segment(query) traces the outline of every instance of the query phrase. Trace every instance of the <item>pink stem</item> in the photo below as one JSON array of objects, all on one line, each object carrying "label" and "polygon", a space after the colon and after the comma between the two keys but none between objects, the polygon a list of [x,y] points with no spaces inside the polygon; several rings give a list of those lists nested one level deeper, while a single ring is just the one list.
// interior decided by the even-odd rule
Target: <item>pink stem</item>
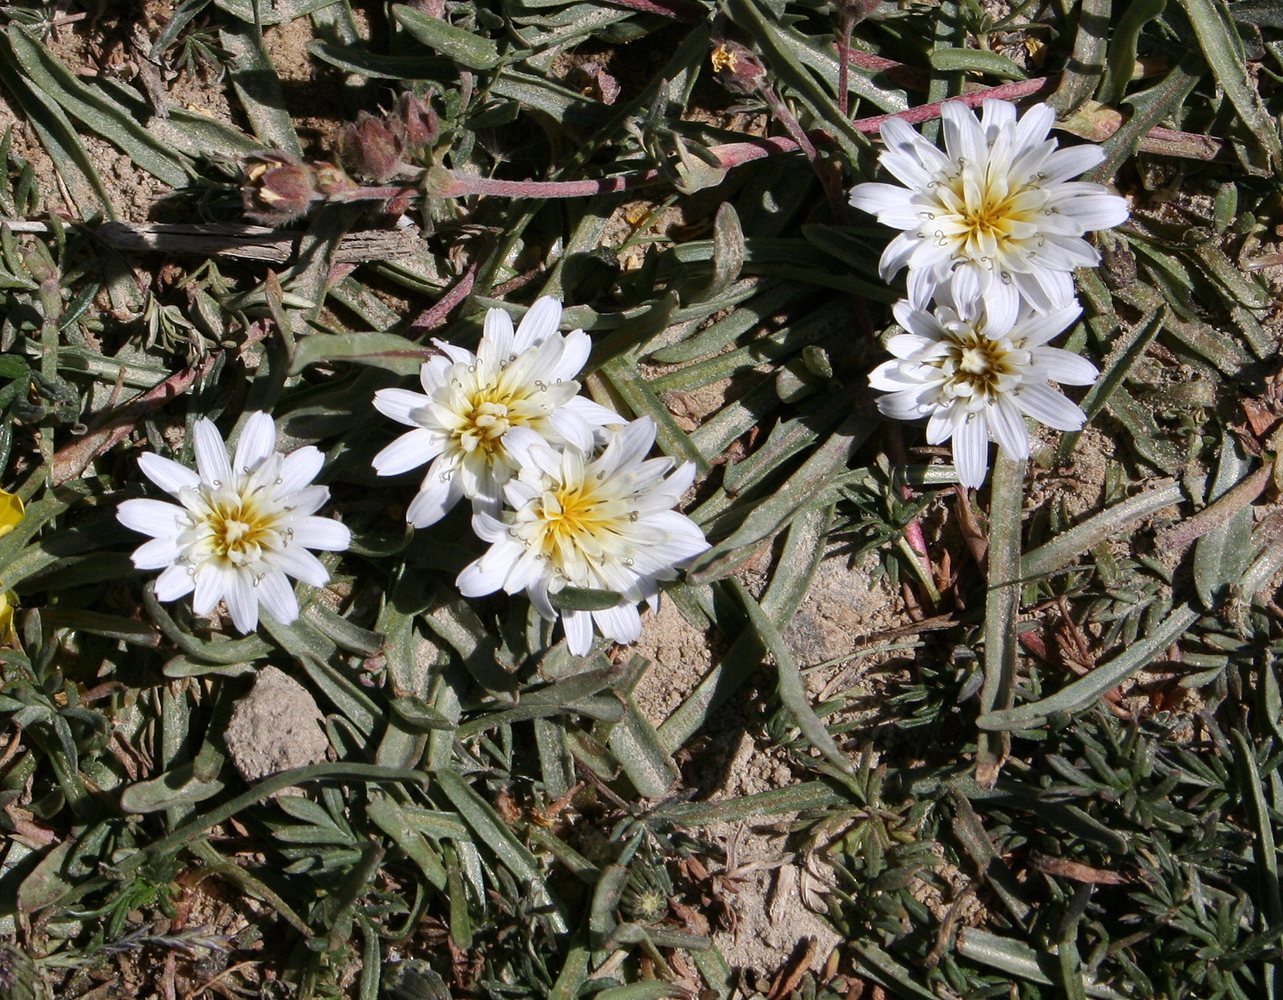
[{"label": "pink stem", "polygon": [[475,282],[478,266],[475,260],[456,284],[452,287],[432,306],[415,319],[409,326],[409,331],[414,332],[434,330],[444,324],[451,311],[464,301],[471,291]]},{"label": "pink stem", "polygon": [[[660,171],[648,169],[636,173],[605,178],[570,181],[517,181],[452,174],[447,182],[429,193],[435,197],[450,198],[485,196],[520,198],[569,198],[621,192],[653,184],[661,179]],[[727,169],[772,155],[797,151],[802,146],[793,139],[777,136],[753,139],[711,147],[708,151]],[[1010,100],[1045,92],[1055,87],[1055,80],[1045,77],[1012,83],[951,98],[973,108],[989,98]],[[913,107],[903,112],[866,117],[852,122],[853,127],[862,133],[875,135],[889,118],[899,118],[912,124],[939,118],[943,101]],[[364,188],[349,195],[349,199],[389,197],[404,188]],[[818,130],[807,137],[813,141],[830,141],[828,134]]]},{"label": "pink stem", "polygon": [[143,416],[186,391],[212,368],[217,355],[210,353],[199,363],[175,373],[127,402],[114,411],[96,428],[58,451],[54,456],[54,484],[58,485],[80,476],[93,460],[106,452],[130,435]]}]

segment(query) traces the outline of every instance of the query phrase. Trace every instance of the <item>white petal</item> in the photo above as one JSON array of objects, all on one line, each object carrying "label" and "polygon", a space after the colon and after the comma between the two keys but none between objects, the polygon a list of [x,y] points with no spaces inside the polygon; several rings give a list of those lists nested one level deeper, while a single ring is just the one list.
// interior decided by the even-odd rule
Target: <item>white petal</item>
[{"label": "white petal", "polygon": [[1003,125],[1014,124],[1016,120],[1016,106],[1010,102],[996,99],[985,99],[982,103],[981,125],[986,134],[992,135]]},{"label": "white petal", "polygon": [[901,361],[892,359],[878,366],[868,375],[870,387],[885,392],[899,392],[909,390],[917,393],[937,383],[926,381],[922,376],[923,366],[911,363],[907,364]]},{"label": "white petal", "polygon": [[954,160],[964,159],[970,164],[983,165],[988,150],[986,138],[972,110],[960,101],[948,101],[941,106],[942,129],[945,147],[949,157]]},{"label": "white petal", "polygon": [[952,451],[960,482],[965,486],[978,489],[983,485],[987,471],[988,459],[988,434],[986,422],[982,414],[972,414],[970,419],[962,421],[953,434]]},{"label": "white petal", "polygon": [[[943,275],[938,275],[933,268],[919,267],[910,260],[910,268],[907,281],[908,300],[914,309],[925,310],[932,299],[936,295],[943,278],[947,279],[948,269],[946,268]],[[922,241],[914,239],[914,246]]]},{"label": "white petal", "polygon": [[247,418],[241,430],[235,452],[234,468],[239,471],[247,471],[255,469],[258,464],[274,454],[276,438],[276,426],[271,416],[264,411],[256,411]]},{"label": "white petal", "polygon": [[213,422],[206,418],[200,418],[195,423],[193,430],[195,456],[201,479],[208,484],[229,485],[232,480],[232,472],[224,442]]},{"label": "white petal", "polygon": [[635,642],[640,638],[642,629],[639,613],[634,604],[622,604],[612,608],[591,612],[591,616],[601,633],[617,643],[628,644]]},{"label": "white petal", "polygon": [[1011,328],[1010,335],[1013,342],[1027,349],[1038,348],[1050,341],[1072,325],[1081,313],[1081,307],[1075,304],[1071,307],[1044,313],[1026,311],[1015,326]]},{"label": "white petal", "polygon": [[456,585],[463,597],[479,597],[491,594],[501,589],[509,568],[507,564],[496,561],[488,561],[485,556],[469,564],[461,571],[456,580]]},{"label": "white petal", "polygon": [[991,337],[1000,337],[1010,330],[1017,320],[1021,303],[1020,292],[1016,282],[991,281],[983,299],[986,319],[985,329]]},{"label": "white petal", "polygon": [[325,551],[344,551],[351,545],[351,532],[347,526],[331,518],[313,516],[309,516],[292,522],[291,526],[294,532],[294,542],[306,548]]},{"label": "white petal", "polygon": [[312,586],[319,587],[323,586],[329,581],[329,573],[319,559],[300,545],[292,544],[281,550],[265,555],[263,560],[271,567]]},{"label": "white petal", "polygon": [[258,627],[258,599],[250,575],[244,571],[230,574],[229,584],[224,597],[234,625],[241,633],[250,633]]},{"label": "white petal", "polygon": [[197,569],[195,580],[195,590],[192,603],[194,613],[201,616],[210,614],[223,598],[232,574],[226,573],[212,563],[205,563]]},{"label": "white petal", "polygon": [[[902,268],[906,266],[921,242],[914,233],[901,233],[890,241],[881,256],[879,263],[879,276],[884,281],[890,281]],[[914,301],[915,306],[921,304]]]},{"label": "white petal", "polygon": [[1037,372],[1050,381],[1068,385],[1092,385],[1100,374],[1096,366],[1086,359],[1072,352],[1058,348],[1043,347],[1034,352],[1033,359]]},{"label": "white petal", "polygon": [[175,566],[182,550],[175,536],[155,537],[141,546],[132,553],[131,560],[136,568],[142,570],[164,569]]},{"label": "white petal", "polygon": [[1058,184],[1080,175],[1103,161],[1107,155],[1101,146],[1085,144],[1056,150],[1046,161],[1040,171],[1045,175],[1040,182],[1045,185]]},{"label": "white petal", "polygon": [[561,617],[566,636],[567,646],[571,653],[578,656],[586,655],[591,651],[592,643],[592,620],[590,612],[576,611],[561,611]]},{"label": "white petal", "polygon": [[999,397],[988,410],[988,424],[994,438],[1010,458],[1018,460],[1027,458],[1029,453],[1029,439],[1023,416],[1014,404],[1006,398]]},{"label": "white petal", "polygon": [[196,472],[172,460],[146,451],[140,455],[138,461],[140,469],[152,482],[166,492],[175,495],[182,489],[197,487],[200,482],[200,477]]},{"label": "white petal", "polygon": [[614,411],[584,396],[577,396],[564,404],[564,408],[573,413],[581,419],[593,426],[606,426],[625,424],[627,420]]},{"label": "white petal", "polygon": [[117,507],[117,519],[127,528],[158,538],[176,538],[187,523],[187,516],[183,508],[163,501],[139,498],[124,501]]},{"label": "white petal", "polygon": [[292,494],[310,485],[319,473],[324,463],[325,455],[315,446],[304,446],[283,457],[280,475],[280,483],[276,485],[278,495]]},{"label": "white petal", "polygon": [[551,426],[563,440],[585,452],[591,451],[594,443],[593,428],[574,413],[563,407],[550,415],[549,422]]},{"label": "white petal", "polygon": [[1013,400],[1023,411],[1042,423],[1057,430],[1068,431],[1076,431],[1082,428],[1087,418],[1079,407],[1060,393],[1049,386],[1035,383],[1025,383],[1013,396]]},{"label": "white petal", "polygon": [[582,330],[574,330],[563,337],[563,351],[557,367],[553,374],[553,379],[571,380],[579,374],[590,355],[592,346],[591,338]]},{"label": "white petal", "polygon": [[408,426],[416,427],[421,425],[414,415],[427,406],[430,401],[428,396],[414,391],[396,388],[378,390],[373,397],[373,405],[379,412],[393,420]]},{"label": "white petal", "polygon": [[299,605],[293,588],[283,572],[274,570],[265,574],[259,582],[257,589],[259,602],[276,621],[282,624],[288,624],[296,620],[299,614]]},{"label": "white petal", "polygon": [[515,353],[514,343],[515,339],[514,328],[511,318],[502,308],[488,308],[484,321],[483,338],[491,344],[497,361],[505,361]]},{"label": "white petal", "polygon": [[424,480],[418,493],[411,502],[407,510],[407,521],[417,528],[424,528],[438,521],[456,505],[463,495],[459,476],[454,474],[444,474],[445,478],[435,472],[436,464],[434,463]]},{"label": "white petal", "polygon": [[1016,126],[1016,145],[1018,149],[1034,147],[1045,140],[1055,121],[1055,111],[1048,104],[1040,103],[1027,109]]},{"label": "white petal", "polygon": [[185,596],[195,588],[195,581],[187,566],[175,564],[164,570],[157,578],[154,585],[154,589],[157,600],[164,602],[169,602]]},{"label": "white petal", "polygon": [[388,476],[397,475],[418,467],[432,460],[443,451],[447,439],[437,432],[419,428],[403,434],[379,452],[371,462],[378,476]]},{"label": "white petal", "polygon": [[921,222],[920,211],[913,203],[913,192],[903,187],[881,183],[862,183],[852,188],[848,202],[854,207],[874,215],[884,224],[899,229],[916,229]]},{"label": "white petal", "polygon": [[532,346],[541,344],[558,331],[562,312],[562,304],[553,296],[544,296],[537,300],[526,313],[521,320],[516,333],[514,351],[518,354],[527,350]]},{"label": "white petal", "polygon": [[931,410],[931,404],[923,399],[934,392],[934,387],[919,387],[915,389],[894,392],[877,398],[877,405],[880,412],[888,418],[907,421],[919,420]]},{"label": "white petal", "polygon": [[288,497],[288,507],[295,517],[304,517],[313,514],[323,506],[329,500],[329,490],[327,486],[312,485],[296,491]]}]

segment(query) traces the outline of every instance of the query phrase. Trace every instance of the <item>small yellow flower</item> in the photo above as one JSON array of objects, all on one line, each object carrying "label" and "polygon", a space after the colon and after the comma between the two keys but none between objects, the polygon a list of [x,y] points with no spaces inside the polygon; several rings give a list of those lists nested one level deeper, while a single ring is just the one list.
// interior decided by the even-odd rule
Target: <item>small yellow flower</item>
[{"label": "small yellow flower", "polygon": [[[18,525],[24,515],[24,506],[20,498],[0,489],[0,537],[7,535]],[[12,621],[13,615],[13,603],[17,598],[10,592],[0,590],[0,643],[9,642],[13,637]]]}]

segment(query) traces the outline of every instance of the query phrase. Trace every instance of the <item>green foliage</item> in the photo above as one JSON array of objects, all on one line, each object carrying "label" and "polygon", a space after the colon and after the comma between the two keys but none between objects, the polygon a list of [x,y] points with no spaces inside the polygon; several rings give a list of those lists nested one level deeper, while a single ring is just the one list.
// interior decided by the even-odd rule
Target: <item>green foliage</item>
[{"label": "green foliage", "polygon": [[[1280,990],[1278,861],[1283,633],[1272,585],[1283,563],[1271,501],[1279,488],[1277,277],[1283,24],[1264,2],[832,4],[767,0],[543,0],[357,5],[344,0],[187,0],[135,39],[131,14],[25,0],[0,6],[0,91],[25,124],[0,139],[0,479],[28,504],[23,522],[0,542],[0,593],[17,592],[17,639],[0,650],[0,989],[72,997],[125,972],[159,992],[166,975],[266,996],[724,997],[765,987],[780,969],[732,970],[716,946],[734,911],[735,858],[709,826],[749,822],[789,833],[787,849],[818,881],[823,916],[843,937],[831,967],[780,978],[796,996],[836,999],[873,982],[906,997],[1269,998]],[[846,215],[842,190],[874,176],[876,119],[965,91],[1049,97],[1072,130],[1105,148],[1095,176],[1131,197],[1133,220],[1101,238],[1102,268],[1077,274],[1085,314],[1066,345],[1098,361],[1103,375],[1083,399],[1090,430],[1036,449],[1028,470],[1001,465],[991,493],[964,495],[916,429],[881,424],[865,389],[896,289],[876,277],[884,230]],[[406,383],[440,339],[475,344],[485,308],[523,309],[542,293],[563,298],[566,322],[593,335],[586,390],[626,414],[655,419],[660,451],[699,470],[690,512],[713,546],[666,595],[708,642],[712,665],[661,720],[646,717],[635,692],[662,665],[606,647],[579,659],[521,597],[462,601],[452,581],[478,552],[463,510],[425,532],[404,525],[411,479],[377,480],[369,459],[394,433],[370,406],[375,390]],[[301,618],[237,638],[224,618],[157,601],[112,511],[145,490],[136,469],[141,449],[190,460],[189,429],[203,415],[230,432],[255,409],[272,410],[291,445],[316,444],[354,546],[328,559],[329,588],[299,587]],[[283,668],[318,701],[333,758],[249,782],[234,768],[224,738],[234,707],[266,665]],[[802,662],[789,629],[833,549],[906,608],[903,624],[819,665]],[[702,755],[745,701],[750,734],[797,777],[778,789],[707,800]],[[138,78],[99,73],[66,38],[103,40],[127,36]],[[248,198],[296,194],[270,233],[245,226]],[[310,37],[308,84],[277,70],[287,32]],[[178,75],[232,109],[217,119],[163,91]],[[257,189],[244,158],[268,146],[284,172]],[[566,591],[563,608],[608,607],[608,591]],[[831,667],[850,672],[815,704],[818,679]]]}]

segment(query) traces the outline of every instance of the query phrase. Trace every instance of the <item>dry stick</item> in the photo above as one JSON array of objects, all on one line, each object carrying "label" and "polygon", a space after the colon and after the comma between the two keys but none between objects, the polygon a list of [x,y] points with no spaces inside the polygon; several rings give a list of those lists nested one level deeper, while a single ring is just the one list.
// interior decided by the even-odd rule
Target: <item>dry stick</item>
[{"label": "dry stick", "polygon": [[58,451],[53,458],[53,482],[59,485],[79,476],[94,459],[127,438],[141,417],[186,391],[195,381],[208,373],[215,361],[215,354],[210,354],[198,364],[179,371],[132,399],[106,418],[100,426]]}]

